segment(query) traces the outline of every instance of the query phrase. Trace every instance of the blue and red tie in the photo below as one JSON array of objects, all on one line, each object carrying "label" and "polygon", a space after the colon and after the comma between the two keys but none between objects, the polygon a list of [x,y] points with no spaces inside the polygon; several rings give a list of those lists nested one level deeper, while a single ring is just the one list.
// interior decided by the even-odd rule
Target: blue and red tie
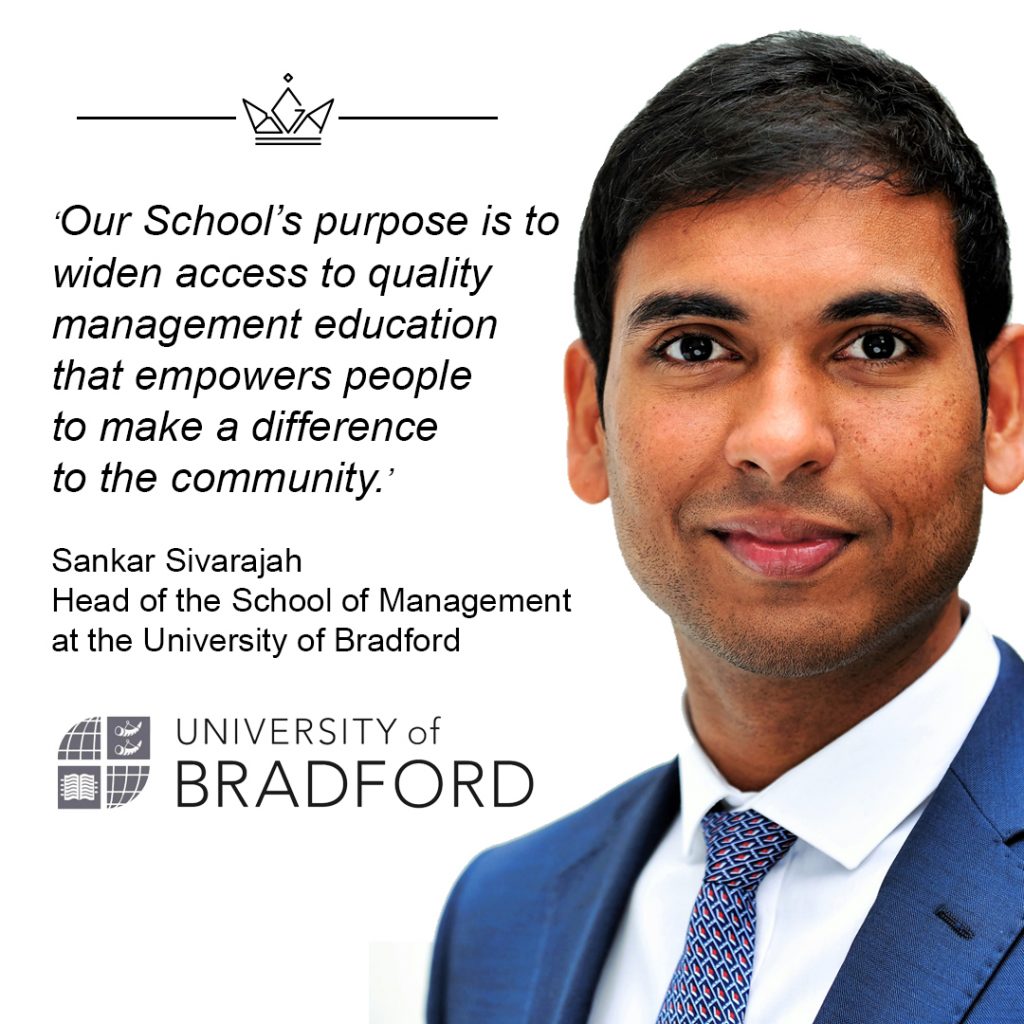
[{"label": "blue and red tie", "polygon": [[719,1024],[743,1024],[746,1012],[753,964],[756,923],[756,890],[763,878],[791,847],[796,837],[789,831],[754,811],[710,812],[702,822],[707,851],[707,863],[704,878],[690,918],[685,947],[672,978],[656,1024]]}]

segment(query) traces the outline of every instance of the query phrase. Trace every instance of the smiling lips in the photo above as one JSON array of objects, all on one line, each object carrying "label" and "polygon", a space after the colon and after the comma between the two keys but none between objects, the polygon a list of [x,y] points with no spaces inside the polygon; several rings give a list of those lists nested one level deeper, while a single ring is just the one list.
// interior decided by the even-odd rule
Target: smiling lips
[{"label": "smiling lips", "polygon": [[774,518],[745,518],[715,525],[711,531],[736,559],[753,571],[765,576],[786,577],[809,575],[826,565],[845,548],[855,535],[827,525],[807,520]]}]

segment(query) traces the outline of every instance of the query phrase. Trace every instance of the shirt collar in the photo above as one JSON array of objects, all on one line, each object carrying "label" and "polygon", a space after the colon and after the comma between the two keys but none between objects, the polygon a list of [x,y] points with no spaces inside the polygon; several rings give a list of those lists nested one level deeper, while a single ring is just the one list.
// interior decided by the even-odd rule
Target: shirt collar
[{"label": "shirt collar", "polygon": [[684,737],[679,759],[682,797],[681,818],[684,854],[688,860],[704,860],[704,845],[701,823],[705,814],[723,800],[731,809],[755,809],[849,869],[857,867],[902,821],[932,794],[963,742],[992,689],[999,670],[1000,655],[994,641],[975,616],[969,615],[949,649],[921,677],[874,713],[757,793],[742,793],[725,780],[699,744],[684,712]]}]

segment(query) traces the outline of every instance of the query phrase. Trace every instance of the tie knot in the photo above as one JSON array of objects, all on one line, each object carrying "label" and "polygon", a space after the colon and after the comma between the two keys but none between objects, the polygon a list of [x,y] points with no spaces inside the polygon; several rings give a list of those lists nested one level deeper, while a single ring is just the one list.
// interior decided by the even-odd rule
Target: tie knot
[{"label": "tie knot", "polygon": [[739,812],[710,812],[704,818],[702,824],[707,850],[707,861],[704,882],[732,887],[756,888],[767,873],[791,847],[796,837],[786,829],[755,811],[750,810]]}]

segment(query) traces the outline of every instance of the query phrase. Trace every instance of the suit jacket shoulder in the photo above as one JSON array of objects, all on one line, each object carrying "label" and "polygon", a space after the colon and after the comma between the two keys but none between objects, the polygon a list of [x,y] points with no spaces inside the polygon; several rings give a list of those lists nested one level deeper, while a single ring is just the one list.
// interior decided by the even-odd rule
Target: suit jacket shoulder
[{"label": "suit jacket shoulder", "polygon": [[839,1024],[856,1019],[860,1024],[1008,1024],[1024,1020],[1024,697],[1024,664],[1010,647],[1000,641],[1001,667],[995,686],[964,743],[893,864],[816,1019],[816,1024]]},{"label": "suit jacket shoulder", "polygon": [[507,844],[485,851],[468,866],[452,892],[437,932],[427,1017],[432,1024],[566,1019],[566,1001],[588,1003],[635,878],[679,810],[677,763],[670,762],[635,778],[565,818]]}]

